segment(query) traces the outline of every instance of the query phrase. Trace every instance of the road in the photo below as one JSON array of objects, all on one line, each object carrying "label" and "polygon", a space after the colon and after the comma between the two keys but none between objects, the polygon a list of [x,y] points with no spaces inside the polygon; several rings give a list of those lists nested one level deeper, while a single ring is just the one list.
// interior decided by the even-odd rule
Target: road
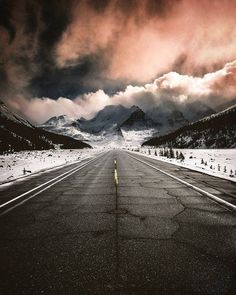
[{"label": "road", "polygon": [[[89,163],[76,164],[26,179],[11,185],[0,187],[0,204],[9,203],[1,208],[0,215],[0,278],[0,294],[80,294],[209,294],[233,294],[236,288],[235,261],[236,263],[236,221],[235,212],[218,204],[204,195],[163,173],[136,159],[141,160],[189,182],[213,194],[233,202],[236,197],[236,185],[231,182],[189,170],[120,150],[113,150],[98,156]],[[117,164],[117,189],[114,180],[115,159]],[[33,191],[15,200],[29,190]],[[48,187],[44,186],[44,182],[49,182]]]}]

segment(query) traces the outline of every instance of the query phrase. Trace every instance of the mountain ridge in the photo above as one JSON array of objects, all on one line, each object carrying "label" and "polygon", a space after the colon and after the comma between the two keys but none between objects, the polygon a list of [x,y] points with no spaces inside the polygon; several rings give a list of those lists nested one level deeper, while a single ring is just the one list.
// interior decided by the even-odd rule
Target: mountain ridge
[{"label": "mountain ridge", "polygon": [[227,109],[211,115],[200,120],[189,124],[163,136],[155,137],[145,142],[141,145],[156,146],[171,146],[175,148],[236,148],[236,104]]},{"label": "mountain ridge", "polygon": [[0,152],[9,151],[33,150],[44,149],[54,149],[55,147],[66,148],[90,148],[91,146],[83,142],[67,136],[61,135],[44,130],[33,125],[28,121],[12,111],[0,100]]}]

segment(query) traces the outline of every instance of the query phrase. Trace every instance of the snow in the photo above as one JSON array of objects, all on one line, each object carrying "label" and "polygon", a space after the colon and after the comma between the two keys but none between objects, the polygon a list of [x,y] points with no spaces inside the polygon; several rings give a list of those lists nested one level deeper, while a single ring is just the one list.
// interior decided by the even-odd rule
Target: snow
[{"label": "snow", "polygon": [[[172,159],[167,158],[159,155],[159,151],[162,149],[156,148],[141,147],[131,148],[139,154],[142,153],[149,157],[183,167],[203,173],[215,176],[235,182],[236,182],[236,149],[172,149],[176,155],[176,151],[182,152],[185,158],[184,161],[178,160],[176,158]],[[154,155],[156,150],[157,156]],[[149,156],[149,149],[151,154]],[[136,151],[139,150],[139,152]]]},{"label": "snow", "polygon": [[61,149],[55,150],[29,151],[24,151],[6,155],[0,155],[0,184],[8,182],[36,173],[46,171],[53,168],[59,167],[64,165],[68,165],[74,162],[79,162],[83,160],[88,159],[98,154],[103,149],[99,148],[94,148],[96,149],[60,150]]},{"label": "snow", "polygon": [[20,124],[27,125],[27,126],[32,128],[32,125],[25,119],[16,113],[8,109],[8,108],[0,99],[0,116],[5,117],[6,119]]},{"label": "snow", "polygon": [[151,138],[156,131],[155,129],[151,129],[141,130],[126,130],[121,128],[122,133],[123,137],[123,143],[124,145],[128,145],[129,143],[133,145],[141,145],[142,142]]},{"label": "snow", "polygon": [[[135,145],[128,141],[118,136],[114,141],[114,137],[108,138],[104,147],[104,141],[96,144],[98,145],[93,149],[71,150],[54,150],[32,151],[24,151],[6,155],[0,155],[0,183],[6,183],[26,176],[45,171],[49,169],[55,168],[81,161],[92,157],[103,151],[107,151],[111,149],[122,148],[126,150],[132,150],[139,154],[143,154],[154,159],[156,159],[204,173],[230,180],[236,183],[236,149],[174,149],[174,153],[178,152],[182,152],[185,158],[182,162],[176,159],[170,159],[160,156],[159,153],[160,149],[156,148],[140,147],[140,145]],[[134,133],[131,138],[135,138]],[[139,141],[138,135],[136,140]],[[157,156],[154,155],[156,150]],[[151,154],[149,156],[149,149]]]}]

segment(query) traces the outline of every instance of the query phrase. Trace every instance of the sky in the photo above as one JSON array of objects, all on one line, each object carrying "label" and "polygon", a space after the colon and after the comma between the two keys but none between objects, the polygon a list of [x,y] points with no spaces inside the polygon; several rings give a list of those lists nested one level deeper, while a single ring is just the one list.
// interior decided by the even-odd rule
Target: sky
[{"label": "sky", "polygon": [[236,28],[235,23],[236,1],[230,0],[33,0],[0,0],[0,98],[33,122],[40,123],[55,115],[65,114],[74,118],[84,117],[90,118],[103,107],[110,104],[122,104],[128,106],[135,104],[147,109],[166,99],[182,102],[199,100],[213,107],[236,97]]}]

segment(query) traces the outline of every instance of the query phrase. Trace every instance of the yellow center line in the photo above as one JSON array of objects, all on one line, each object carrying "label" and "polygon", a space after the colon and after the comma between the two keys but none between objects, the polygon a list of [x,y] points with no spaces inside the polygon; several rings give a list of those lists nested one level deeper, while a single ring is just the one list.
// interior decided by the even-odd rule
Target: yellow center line
[{"label": "yellow center line", "polygon": [[119,183],[118,176],[117,167],[117,163],[115,159],[114,161],[114,167],[115,165],[114,174],[114,179],[116,187],[117,187]]}]

